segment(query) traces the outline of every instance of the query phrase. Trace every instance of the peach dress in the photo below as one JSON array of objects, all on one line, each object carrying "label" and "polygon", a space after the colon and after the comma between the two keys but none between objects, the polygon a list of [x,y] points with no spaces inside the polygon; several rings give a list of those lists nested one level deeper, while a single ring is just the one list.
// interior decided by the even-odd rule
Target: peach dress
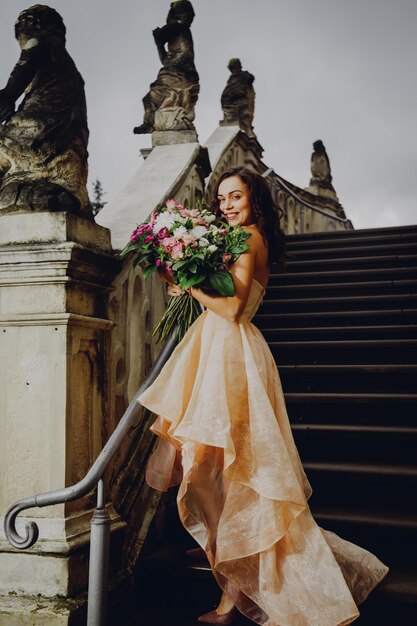
[{"label": "peach dress", "polygon": [[179,344],[156,380],[139,398],[139,402],[158,416],[151,429],[160,439],[147,467],[147,481],[150,486],[162,491],[179,484],[177,503],[182,524],[206,552],[213,573],[221,588],[231,595],[240,611],[256,623],[271,626],[341,626],[353,622],[360,614],[357,607],[386,574],[389,569],[371,553],[318,526],[314,520],[307,502],[312,490],[303,469],[292,435],[279,376],[273,357],[261,333],[250,321],[262,301],[264,289],[253,279],[247,305],[239,321],[233,323],[210,311],[205,311],[192,326]]}]

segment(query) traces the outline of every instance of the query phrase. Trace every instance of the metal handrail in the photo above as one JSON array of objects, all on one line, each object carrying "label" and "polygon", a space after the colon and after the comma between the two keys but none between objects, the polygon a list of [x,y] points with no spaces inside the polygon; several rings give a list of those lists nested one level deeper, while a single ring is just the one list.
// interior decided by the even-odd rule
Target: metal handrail
[{"label": "metal handrail", "polygon": [[329,213],[324,210],[320,208],[315,206],[302,198],[296,193],[287,185],[285,180],[280,177],[274,170],[273,168],[269,168],[263,173],[263,177],[267,178],[271,173],[273,176],[273,182],[276,178],[282,187],[293,197],[301,204],[309,209],[325,216],[336,221],[346,224],[352,224],[350,219],[346,218],[342,218],[336,215]]},{"label": "metal handrail", "polygon": [[35,544],[39,536],[39,528],[35,521],[25,523],[25,535],[20,535],[16,528],[16,519],[19,513],[32,507],[43,507],[75,500],[87,495],[97,487],[97,506],[91,521],[90,560],[87,626],[106,626],[106,605],[108,570],[108,559],[110,528],[110,518],[105,507],[105,496],[103,474],[129,430],[136,421],[142,409],[136,399],[154,382],[178,343],[177,329],[174,329],[155,361],[149,373],[139,388],[114,431],[84,478],[76,484],[66,488],[50,491],[20,500],[11,507],[6,514],[4,524],[6,538],[13,547],[26,550]]}]

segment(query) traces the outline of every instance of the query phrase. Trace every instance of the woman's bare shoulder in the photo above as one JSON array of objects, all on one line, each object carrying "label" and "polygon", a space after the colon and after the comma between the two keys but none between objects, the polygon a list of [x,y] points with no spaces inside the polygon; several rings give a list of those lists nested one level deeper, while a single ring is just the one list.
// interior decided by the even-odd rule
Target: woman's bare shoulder
[{"label": "woman's bare shoulder", "polygon": [[266,248],[265,238],[264,237],[256,225],[251,225],[241,227],[252,236],[246,240],[246,242],[251,250],[257,250],[261,249],[262,250]]}]

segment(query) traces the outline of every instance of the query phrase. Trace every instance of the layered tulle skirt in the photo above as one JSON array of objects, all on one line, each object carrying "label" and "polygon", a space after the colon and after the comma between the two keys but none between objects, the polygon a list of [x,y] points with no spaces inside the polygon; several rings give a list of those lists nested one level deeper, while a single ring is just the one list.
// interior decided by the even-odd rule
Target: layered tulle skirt
[{"label": "layered tulle skirt", "polygon": [[158,416],[152,427],[160,439],[147,467],[147,482],[160,491],[178,484],[178,512],[183,525],[206,552],[214,575],[222,589],[232,596],[239,609],[254,622],[271,626],[340,626],[352,622],[359,614],[357,607],[385,575],[388,568],[369,552],[317,526],[307,503],[311,490],[294,443],[278,373],[270,350],[259,330],[248,321],[234,324],[211,312],[204,312],[195,323],[178,346],[153,385],[138,400]]}]

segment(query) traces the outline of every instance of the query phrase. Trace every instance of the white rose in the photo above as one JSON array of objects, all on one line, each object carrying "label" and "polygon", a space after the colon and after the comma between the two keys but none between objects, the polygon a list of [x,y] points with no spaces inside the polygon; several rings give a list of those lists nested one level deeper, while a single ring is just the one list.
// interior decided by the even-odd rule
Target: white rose
[{"label": "white rose", "polygon": [[198,225],[193,228],[192,228],[190,232],[194,235],[196,239],[198,239],[202,237],[207,233],[207,229],[206,227],[201,225]]},{"label": "white rose", "polygon": [[185,234],[186,235],[188,231],[187,230],[184,226],[178,226],[173,232],[173,236],[178,239],[183,238]]},{"label": "white rose", "polygon": [[216,216],[212,214],[207,214],[209,215],[204,215],[203,218],[207,223],[210,223],[216,220]]},{"label": "white rose", "polygon": [[207,251],[214,252],[218,250],[218,247],[216,245],[212,244],[207,247]]},{"label": "white rose", "polygon": [[204,237],[200,237],[198,241],[200,246],[204,247],[209,246],[209,241]]},{"label": "white rose", "polygon": [[162,212],[157,215],[153,228],[154,233],[157,233],[165,227],[169,229],[172,227],[176,220],[176,216],[172,214],[166,212]]}]

